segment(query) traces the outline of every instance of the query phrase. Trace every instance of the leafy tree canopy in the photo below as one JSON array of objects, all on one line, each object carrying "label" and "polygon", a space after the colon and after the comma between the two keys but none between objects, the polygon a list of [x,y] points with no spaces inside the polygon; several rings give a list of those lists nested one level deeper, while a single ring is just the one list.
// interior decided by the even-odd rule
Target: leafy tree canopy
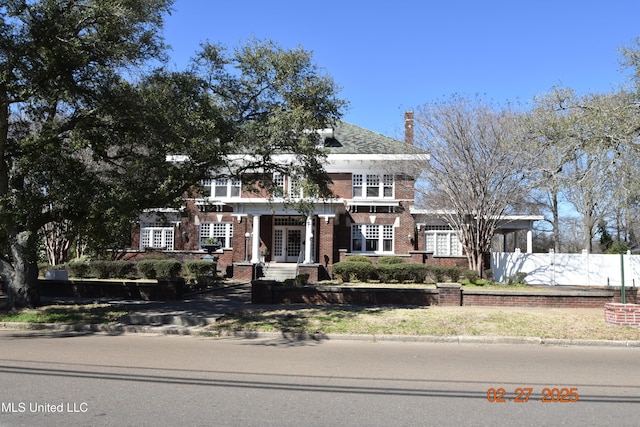
[{"label": "leafy tree canopy", "polygon": [[[64,224],[68,234],[89,236],[97,246],[117,245],[118,235],[127,234],[130,221],[146,208],[169,206],[213,170],[231,176],[243,172],[230,164],[232,153],[245,153],[244,169],[267,175],[274,170],[305,173],[314,178],[319,190],[327,188],[328,181],[317,156],[321,154],[311,130],[326,127],[339,117],[345,103],[336,97],[337,89],[330,77],[321,74],[304,49],[284,50],[273,43],[253,40],[230,53],[221,46],[205,43],[190,69],[178,72],[150,68],[150,61],[165,60],[165,48],[160,33],[164,15],[170,11],[172,0],[8,0],[0,6],[0,268],[12,308],[37,304],[36,263],[41,231],[48,224]],[[287,152],[298,160],[283,166],[273,160],[274,152]]]}]

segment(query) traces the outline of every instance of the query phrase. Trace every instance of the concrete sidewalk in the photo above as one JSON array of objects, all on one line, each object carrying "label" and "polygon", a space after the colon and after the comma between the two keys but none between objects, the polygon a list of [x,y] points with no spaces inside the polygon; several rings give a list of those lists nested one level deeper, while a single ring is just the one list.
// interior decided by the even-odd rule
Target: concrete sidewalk
[{"label": "concrete sidewalk", "polygon": [[207,325],[215,322],[218,318],[231,311],[242,309],[251,303],[251,284],[230,284],[223,287],[187,295],[184,300],[178,301],[156,302],[140,303],[135,306],[127,305],[131,312],[120,319],[121,323],[128,325],[139,325],[156,326],[165,325],[186,326],[190,327]]}]

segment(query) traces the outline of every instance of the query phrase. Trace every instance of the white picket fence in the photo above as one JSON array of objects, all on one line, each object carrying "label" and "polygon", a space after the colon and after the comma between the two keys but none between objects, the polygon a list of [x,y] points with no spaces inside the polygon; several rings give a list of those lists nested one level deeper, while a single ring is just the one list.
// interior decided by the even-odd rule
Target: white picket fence
[{"label": "white picket fence", "polygon": [[629,287],[640,285],[640,255],[633,255],[628,253],[623,255],[611,254],[592,254],[585,251],[581,254],[545,253],[495,252],[491,254],[491,267],[495,281],[506,282],[508,277],[513,276],[517,273],[526,273],[525,283],[540,285],[572,285],[595,286],[621,286],[624,280],[624,285]]}]

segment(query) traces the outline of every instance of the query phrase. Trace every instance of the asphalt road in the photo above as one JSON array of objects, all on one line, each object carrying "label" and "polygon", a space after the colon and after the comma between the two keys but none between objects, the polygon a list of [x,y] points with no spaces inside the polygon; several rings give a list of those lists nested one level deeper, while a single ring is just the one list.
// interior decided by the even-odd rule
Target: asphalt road
[{"label": "asphalt road", "polygon": [[[281,426],[556,425],[638,425],[640,417],[640,348],[574,347],[547,347],[535,345],[491,345],[338,341],[290,341],[282,339],[221,339],[174,336],[126,335],[117,336],[29,331],[0,331],[0,426],[176,426]],[[550,402],[541,402],[545,394]]]}]

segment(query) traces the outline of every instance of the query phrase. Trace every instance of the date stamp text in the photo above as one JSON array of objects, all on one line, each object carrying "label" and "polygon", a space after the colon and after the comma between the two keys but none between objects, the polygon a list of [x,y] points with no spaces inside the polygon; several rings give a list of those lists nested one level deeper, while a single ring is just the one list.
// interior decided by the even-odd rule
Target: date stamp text
[{"label": "date stamp text", "polygon": [[573,387],[552,388],[546,387],[542,389],[541,397],[531,397],[534,391],[533,387],[521,387],[515,388],[513,392],[509,392],[503,388],[492,388],[488,389],[486,394],[488,402],[507,402],[526,403],[530,401],[537,401],[545,403],[552,403],[559,402],[563,403],[576,402],[579,400],[578,387]]}]

